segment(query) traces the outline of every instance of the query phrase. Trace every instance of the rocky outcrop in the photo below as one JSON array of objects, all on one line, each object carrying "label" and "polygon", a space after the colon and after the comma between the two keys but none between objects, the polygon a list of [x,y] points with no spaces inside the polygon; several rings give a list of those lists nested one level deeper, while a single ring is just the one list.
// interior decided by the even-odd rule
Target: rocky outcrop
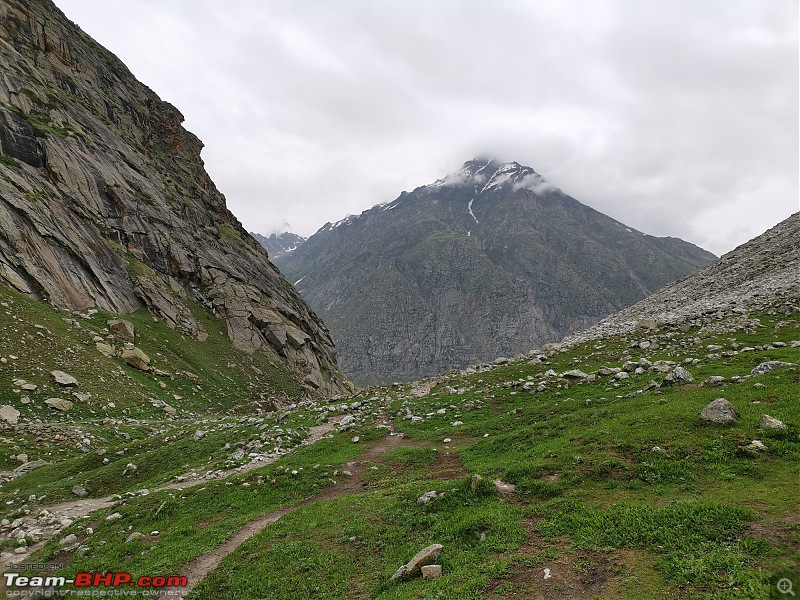
[{"label": "rocky outcrop", "polygon": [[716,258],[711,253],[675,238],[658,238],[633,230],[564,194],[529,167],[514,163],[501,164],[488,160],[472,160],[446,178],[401,195],[395,200],[322,228],[294,251],[273,259],[329,326],[339,347],[340,365],[356,382],[371,383],[411,379],[503,356],[513,356],[583,329]]},{"label": "rocky outcrop", "polygon": [[0,245],[0,282],[65,309],[82,309],[93,306],[124,314],[145,307],[172,327],[202,340],[207,335],[196,311],[207,310],[226,321],[231,342],[244,352],[262,352],[288,367],[307,388],[319,394],[336,394],[348,385],[337,369],[334,346],[327,329],[268,259],[266,253],[226,208],[225,200],[206,173],[200,155],[202,143],[182,126],[182,113],[137,81],[120,61],[74,26],[49,0],[0,0]]},{"label": "rocky outcrop", "polygon": [[763,234],[740,246],[692,274],[666,286],[654,294],[626,309],[602,321],[592,328],[564,340],[563,347],[570,347],[585,341],[629,333],[641,328],[650,329],[657,327],[676,329],[732,317],[739,320],[742,326],[746,326],[749,311],[774,310],[789,313],[797,312],[800,301],[800,213],[795,213]]}]

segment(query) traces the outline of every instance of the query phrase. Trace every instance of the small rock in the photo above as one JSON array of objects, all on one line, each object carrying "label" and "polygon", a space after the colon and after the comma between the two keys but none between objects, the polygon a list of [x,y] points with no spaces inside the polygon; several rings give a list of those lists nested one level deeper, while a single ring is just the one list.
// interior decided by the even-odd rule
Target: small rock
[{"label": "small rock", "polygon": [[55,370],[50,373],[53,377],[56,383],[64,387],[73,387],[78,385],[77,379],[71,375],[59,370]]},{"label": "small rock", "polygon": [[4,421],[11,425],[17,425],[20,414],[18,410],[13,407],[9,405],[0,406],[0,420]]},{"label": "small rock", "polygon": [[443,548],[442,544],[432,544],[419,552],[406,564],[400,567],[392,577],[391,579],[394,580],[407,577],[411,577],[420,572],[422,567],[433,563],[437,560],[441,553]]},{"label": "small rock", "polygon": [[423,494],[418,498],[416,502],[419,507],[425,504],[438,497],[438,494],[434,489]]},{"label": "small rock", "polygon": [[73,494],[79,497],[84,497],[88,495],[87,491],[84,487],[79,485],[75,485],[71,490]]},{"label": "small rock", "polygon": [[194,438],[193,438],[195,442],[200,440],[206,436],[208,432],[206,431],[208,430],[197,430],[194,435]]},{"label": "small rock", "polygon": [[442,573],[442,565],[426,565],[421,567],[421,571],[423,579],[433,579],[441,577]]},{"label": "small rock", "polygon": [[786,429],[786,425],[778,419],[765,414],[762,416],[758,426],[761,429],[770,429],[779,430]]},{"label": "small rock", "polygon": [[674,385],[682,383],[687,383],[693,381],[692,375],[684,368],[680,366],[676,366],[665,378],[661,385]]},{"label": "small rock", "polygon": [[754,440],[749,444],[742,447],[743,449],[754,452],[763,452],[769,449],[759,440]]},{"label": "small rock", "polygon": [[107,343],[103,342],[96,342],[95,346],[98,352],[107,357],[112,358],[116,356],[116,352],[115,348],[111,345]]},{"label": "small rock", "polygon": [[586,379],[589,375],[578,369],[573,369],[563,373],[562,376],[569,379]]},{"label": "small rock", "polygon": [[78,537],[74,534],[69,534],[60,541],[60,545],[63,546],[69,546],[74,544],[78,542]]},{"label": "small rock", "polygon": [[451,438],[447,437],[449,438],[444,438],[443,443],[449,443],[451,442]]},{"label": "small rock", "polygon": [[134,474],[138,469],[137,465],[136,465],[132,463],[128,463],[123,471],[122,475],[125,476]]},{"label": "small rock", "polygon": [[713,385],[721,383],[726,381],[726,378],[722,376],[718,376],[714,375],[716,376],[711,376],[704,381],[704,384],[709,385]]},{"label": "small rock", "polygon": [[516,485],[504,482],[499,479],[495,479],[491,481],[493,481],[496,490],[499,496],[503,497],[508,496],[514,493],[516,489]]},{"label": "small rock", "polygon": [[355,425],[356,421],[355,417],[352,415],[345,415],[341,420],[338,425],[339,431],[343,431],[352,427]]},{"label": "small rock", "polygon": [[351,441],[354,443],[358,443],[360,441],[360,437],[358,436],[354,436]]},{"label": "small rock", "polygon": [[128,543],[134,540],[145,537],[143,536],[145,535],[139,532],[133,532],[126,538],[125,543]]},{"label": "small rock", "polygon": [[122,517],[121,513],[117,512],[111,514],[106,517],[106,520],[111,521],[118,520],[122,518]]},{"label": "small rock", "polygon": [[735,422],[738,417],[738,415],[730,402],[723,398],[717,398],[706,406],[700,413],[701,420],[715,424],[726,425]]},{"label": "small rock", "polygon": [[44,401],[44,403],[54,409],[62,412],[66,412],[72,409],[73,405],[71,401],[58,398],[49,398]]}]

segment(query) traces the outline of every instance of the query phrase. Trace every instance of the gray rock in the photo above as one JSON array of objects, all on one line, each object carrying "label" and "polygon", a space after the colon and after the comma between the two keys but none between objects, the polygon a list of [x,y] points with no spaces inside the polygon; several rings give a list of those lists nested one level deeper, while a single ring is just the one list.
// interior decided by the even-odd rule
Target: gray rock
[{"label": "gray rock", "polygon": [[126,538],[125,543],[128,543],[134,540],[139,539],[145,537],[143,533],[137,532],[133,532]]},{"label": "gray rock", "polygon": [[793,365],[793,363],[786,362],[780,361],[768,361],[760,364],[751,371],[752,376],[764,374],[774,369]]},{"label": "gray rock", "polygon": [[763,444],[760,440],[752,440],[751,443],[741,447],[744,449],[751,452],[764,452],[768,450],[767,446]]},{"label": "gray rock", "polygon": [[732,404],[724,398],[717,398],[706,406],[700,413],[700,420],[714,424],[725,425],[732,424],[737,420],[738,416]]},{"label": "gray rock", "polygon": [[432,544],[419,552],[407,563],[399,568],[391,578],[393,580],[404,578],[412,577],[420,572],[422,567],[433,563],[437,560],[441,553],[443,548],[442,544]]},{"label": "gray rock", "polygon": [[726,381],[726,378],[722,376],[711,376],[705,380],[704,384],[708,385],[712,385],[722,383]]},{"label": "gray rock", "polygon": [[661,385],[675,385],[694,381],[692,375],[684,368],[680,366],[676,366],[665,378]]},{"label": "gray rock", "polygon": [[432,500],[436,499],[438,497],[438,493],[434,490],[431,490],[421,495],[416,501],[417,505],[421,506],[426,504]]},{"label": "gray rock", "polygon": [[133,324],[129,321],[120,319],[115,319],[113,320],[108,320],[107,324],[109,328],[116,337],[123,341],[134,343],[135,332]]},{"label": "gray rock", "polygon": [[656,371],[666,373],[670,371],[674,365],[673,361],[660,360],[652,363],[651,368]]},{"label": "gray rock", "polygon": [[150,358],[140,349],[136,347],[123,349],[120,357],[130,366],[134,368],[145,372],[150,371]]},{"label": "gray rock", "polygon": [[441,577],[442,573],[442,565],[426,565],[421,567],[421,571],[423,579],[433,579]]},{"label": "gray rock", "polygon": [[343,431],[352,427],[355,425],[356,421],[355,417],[352,415],[345,415],[341,420],[338,425],[339,430]]},{"label": "gray rock", "polygon": [[59,398],[49,398],[44,401],[44,403],[53,409],[62,412],[66,412],[72,409],[73,405],[71,401]]},{"label": "gray rock", "polygon": [[765,414],[761,418],[758,427],[761,429],[768,429],[781,430],[786,429],[786,425],[778,419]]},{"label": "gray rock", "polygon": [[78,382],[76,378],[62,371],[58,370],[55,370],[50,373],[54,378],[56,383],[64,387],[72,387],[77,386]]},{"label": "gray rock", "polygon": [[586,379],[589,375],[578,369],[573,369],[563,373],[562,376],[569,379]]},{"label": "gray rock", "polygon": [[112,358],[116,356],[116,352],[115,348],[111,345],[104,342],[96,342],[95,346],[98,352],[107,357]]},{"label": "gray rock", "polygon": [[193,437],[194,441],[198,441],[205,437],[209,431],[205,430],[197,430],[194,435]]},{"label": "gray rock", "polygon": [[79,497],[84,497],[88,495],[87,491],[84,487],[79,485],[75,485],[71,490],[73,494]]},{"label": "gray rock", "polygon": [[18,410],[13,407],[9,405],[0,406],[0,420],[1,420],[11,425],[17,425],[20,414]]}]

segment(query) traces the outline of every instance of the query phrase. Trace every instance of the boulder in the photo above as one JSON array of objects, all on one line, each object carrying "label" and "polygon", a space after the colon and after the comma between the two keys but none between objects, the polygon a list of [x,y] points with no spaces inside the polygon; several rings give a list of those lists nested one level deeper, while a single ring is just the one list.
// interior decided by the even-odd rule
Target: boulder
[{"label": "boulder", "polygon": [[778,419],[765,414],[761,418],[758,427],[761,429],[766,429],[781,430],[786,429],[786,425]]},{"label": "boulder", "polygon": [[139,370],[146,372],[150,370],[150,358],[140,349],[136,347],[124,349],[121,354],[122,359],[130,366]]},{"label": "boulder", "polygon": [[130,321],[119,319],[107,320],[107,324],[112,333],[118,338],[123,341],[133,343],[135,336],[135,331],[134,326]]},{"label": "boulder", "polygon": [[100,353],[109,358],[116,356],[116,352],[113,346],[104,342],[96,342],[96,348]]},{"label": "boulder", "polygon": [[53,377],[56,383],[63,387],[73,387],[78,384],[77,379],[71,375],[59,370],[55,370],[50,373]]},{"label": "boulder", "polygon": [[59,398],[49,398],[44,401],[46,405],[55,410],[62,412],[66,412],[73,408],[73,402]]},{"label": "boulder", "polygon": [[777,368],[788,366],[792,366],[793,363],[786,362],[780,361],[768,361],[758,365],[758,366],[751,370],[751,374],[755,376],[758,375],[764,374],[768,372]]},{"label": "boulder", "polygon": [[694,381],[692,375],[684,368],[680,366],[676,366],[665,378],[662,383],[662,385],[675,385]]},{"label": "boulder", "polygon": [[578,369],[573,369],[563,373],[562,376],[569,379],[586,379],[589,375]]},{"label": "boulder", "polygon": [[441,553],[443,548],[442,544],[432,544],[419,552],[407,563],[399,568],[390,579],[395,580],[403,578],[412,577],[420,572],[422,567],[428,565],[432,564],[437,560]]},{"label": "boulder", "polygon": [[11,425],[17,425],[20,414],[18,410],[13,407],[9,405],[0,406],[0,420],[5,422]]},{"label": "boulder", "polygon": [[700,413],[700,420],[714,424],[725,425],[732,424],[737,420],[738,416],[732,404],[724,398],[717,398],[706,406]]}]

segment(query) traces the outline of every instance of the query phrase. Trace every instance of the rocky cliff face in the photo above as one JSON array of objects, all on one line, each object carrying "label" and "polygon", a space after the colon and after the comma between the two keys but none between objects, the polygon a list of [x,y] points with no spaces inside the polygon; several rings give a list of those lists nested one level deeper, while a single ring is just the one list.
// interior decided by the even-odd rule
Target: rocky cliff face
[{"label": "rocky cliff face", "polygon": [[674,282],[634,305],[611,316],[589,329],[564,340],[567,347],[589,340],[627,333],[640,328],[687,328],[691,325],[700,325],[724,318],[738,315],[745,322],[749,312],[769,309],[793,313],[800,310],[800,213],[796,213],[768,231],[731,251],[691,275]]},{"label": "rocky cliff face", "polygon": [[243,352],[262,352],[288,366],[309,389],[321,394],[337,393],[347,386],[337,368],[333,341],[324,325],[273,266],[264,251],[226,208],[226,201],[205,172],[200,155],[202,143],[182,127],[182,114],[135,79],[122,63],[71,23],[49,0],[0,0],[0,282],[64,308],[79,309],[95,306],[123,314],[144,307],[173,327],[202,340],[205,331],[192,312],[203,308],[226,320],[232,343]]},{"label": "rocky cliff face", "polygon": [[533,169],[516,163],[500,164],[490,160],[472,160],[448,177],[400,196],[394,201],[326,226],[290,254],[276,258],[276,263],[328,324],[339,346],[341,368],[359,383],[415,378],[501,356],[529,351],[533,347],[583,329],[715,258],[711,253],[675,238],[656,238],[634,230],[586,206],[555,188]]}]

